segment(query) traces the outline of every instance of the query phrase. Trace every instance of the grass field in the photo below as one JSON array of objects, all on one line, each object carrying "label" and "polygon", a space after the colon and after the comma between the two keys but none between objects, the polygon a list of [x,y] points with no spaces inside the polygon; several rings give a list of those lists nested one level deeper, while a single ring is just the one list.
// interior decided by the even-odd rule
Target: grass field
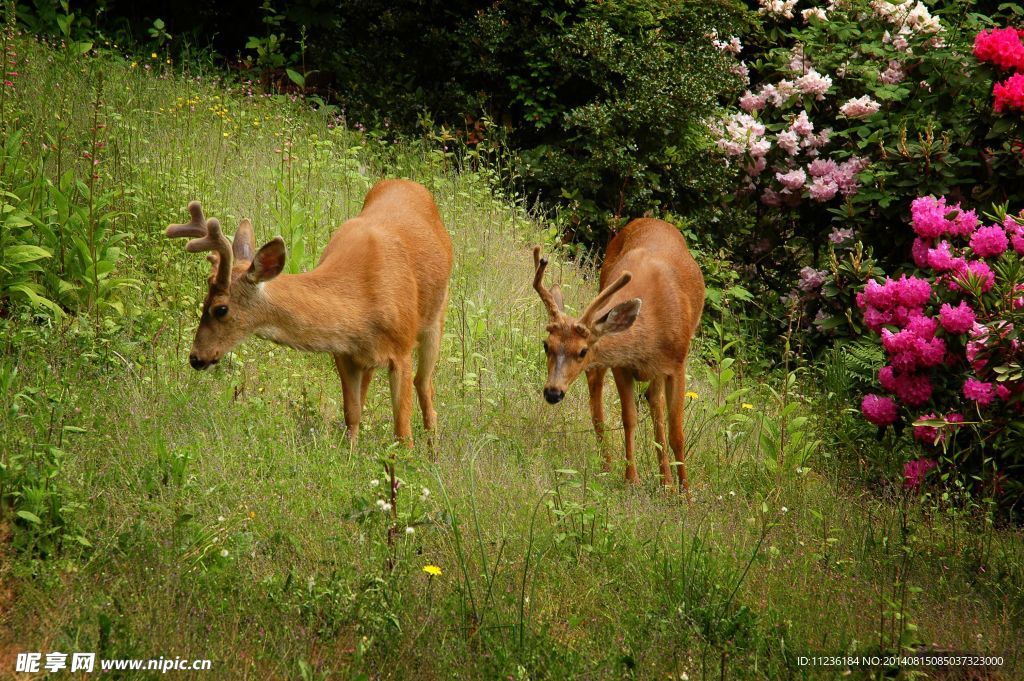
[{"label": "grass field", "polygon": [[[94,651],[106,658],[211,658],[213,669],[177,678],[488,679],[638,678],[713,679],[842,678],[845,672],[800,666],[798,656],[900,652],[912,646],[1004,656],[1002,670],[978,678],[1016,679],[1024,675],[1024,539],[1019,529],[996,527],[981,513],[891,487],[870,486],[857,473],[863,450],[879,444],[843,437],[843,407],[823,394],[813,369],[754,374],[707,321],[691,358],[686,424],[693,503],[658,487],[650,421],[642,400],[638,455],[641,485],[624,485],[620,430],[610,433],[614,470],[602,472],[581,382],[557,408],[543,402],[542,307],[531,287],[531,243],[553,243],[554,231],[501,191],[502,174],[478,158],[350,130],[334,117],[280,97],[266,98],[202,74],[170,75],[170,67],[99,56],[81,61],[29,40],[18,40],[24,63],[5,104],[5,126],[23,131],[24,181],[56,181],[64,168],[86,177],[99,159],[91,202],[107,201],[110,234],[120,233],[117,273],[128,281],[107,296],[84,297],[83,312],[46,325],[12,316],[0,345],[0,460],[8,503],[0,529],[0,678],[12,672],[17,651]],[[350,453],[342,430],[340,386],[330,359],[251,340],[211,372],[194,372],[186,362],[208,265],[161,235],[166,223],[184,220],[186,202],[198,198],[231,229],[241,216],[253,217],[258,241],[284,235],[296,270],[313,263],[334,226],[357,212],[367,188],[384,176],[412,177],[432,189],[455,244],[456,259],[437,387],[440,434],[431,453],[415,416],[415,450],[394,448],[387,384],[379,375],[372,386],[358,450]],[[597,292],[594,272],[561,259],[549,268],[577,311]],[[395,514],[380,511],[387,487],[382,464],[393,456],[401,482]],[[618,399],[606,393],[613,428]],[[40,523],[12,514],[27,508]]]}]

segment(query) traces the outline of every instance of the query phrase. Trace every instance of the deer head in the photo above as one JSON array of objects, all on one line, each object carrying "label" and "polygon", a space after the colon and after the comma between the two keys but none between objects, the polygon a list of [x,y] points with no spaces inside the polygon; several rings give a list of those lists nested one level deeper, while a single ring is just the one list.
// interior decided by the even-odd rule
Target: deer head
[{"label": "deer head", "polygon": [[190,252],[209,252],[207,258],[212,265],[208,281],[208,292],[203,304],[202,313],[189,358],[192,367],[201,370],[218,362],[227,352],[253,332],[264,319],[261,289],[263,284],[280,274],[285,264],[286,251],[283,239],[276,237],[254,253],[254,236],[252,223],[246,218],[241,221],[232,241],[225,237],[216,218],[206,219],[199,201],[191,201],[187,207],[192,219],[188,224],[171,224],[166,231],[166,236],[171,238],[190,237],[185,249]]},{"label": "deer head", "polygon": [[553,405],[562,400],[568,388],[578,376],[592,364],[599,363],[602,337],[621,332],[631,327],[636,319],[641,307],[641,299],[635,298],[623,302],[602,313],[602,309],[613,295],[629,283],[632,277],[631,273],[626,272],[599,293],[578,319],[565,314],[562,294],[557,284],[549,289],[544,287],[543,278],[548,261],[540,255],[541,249],[537,245],[533,251],[535,271],[533,286],[547,309],[549,319],[544,347],[547,358],[548,376],[544,389],[544,398]]}]

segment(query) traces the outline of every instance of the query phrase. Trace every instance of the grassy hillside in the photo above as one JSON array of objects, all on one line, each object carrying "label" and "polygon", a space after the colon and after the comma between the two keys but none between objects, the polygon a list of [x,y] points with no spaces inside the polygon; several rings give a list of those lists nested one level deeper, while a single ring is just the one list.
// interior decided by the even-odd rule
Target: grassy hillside
[{"label": "grassy hillside", "polygon": [[[693,504],[658,488],[650,422],[643,402],[638,454],[642,485],[624,486],[620,430],[611,432],[615,468],[602,473],[581,382],[557,408],[543,403],[542,306],[531,289],[530,244],[551,242],[553,231],[502,193],[500,174],[474,157],[349,130],[334,116],[201,74],[171,75],[167,65],[129,63],[113,57],[72,58],[62,51],[19,39],[20,75],[4,101],[4,125],[26,143],[7,151],[4,177],[12,206],[28,205],[69,169],[91,186],[82,206],[106,214],[119,284],[94,295],[79,292],[56,320],[18,312],[2,320],[0,460],[6,506],[0,528],[0,676],[10,672],[17,651],[95,651],[103,657],[211,657],[214,669],[194,678],[757,679],[840,677],[797,665],[798,655],[897,651],[912,643],[1005,656],[1002,679],[1022,675],[1024,544],[1019,530],[999,529],[938,498],[925,502],[899,488],[865,489],[851,473],[866,442],[840,446],[841,406],[820,396],[812,370],[752,375],[708,323],[691,360],[686,422]],[[197,198],[231,230],[242,215],[253,218],[259,242],[283,234],[296,270],[311,265],[335,225],[355,214],[368,187],[386,175],[414,178],[432,189],[455,244],[456,261],[437,387],[440,435],[431,453],[415,416],[415,451],[394,449],[387,383],[379,374],[371,389],[358,449],[351,454],[342,433],[340,385],[330,359],[251,340],[211,372],[195,373],[186,363],[208,264],[161,235],[166,223],[184,220],[186,202]],[[558,261],[550,269],[576,311],[597,291],[594,272]],[[398,459],[398,519],[382,511],[384,460]],[[607,408],[615,427],[618,400],[609,393]]]}]

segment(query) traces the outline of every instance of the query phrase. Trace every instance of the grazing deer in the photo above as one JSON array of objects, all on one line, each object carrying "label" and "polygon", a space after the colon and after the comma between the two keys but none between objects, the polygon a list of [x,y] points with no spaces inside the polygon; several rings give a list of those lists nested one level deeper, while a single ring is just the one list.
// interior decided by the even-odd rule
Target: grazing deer
[{"label": "grazing deer", "polygon": [[[548,290],[542,282],[548,260],[540,257],[540,246],[534,248],[534,285],[550,317],[544,346],[547,357],[548,377],[543,391],[546,401],[556,405],[581,372],[586,372],[589,390],[591,417],[599,443],[604,443],[603,383],[607,368],[612,370],[621,403],[627,465],[624,478],[630,483],[638,481],[634,457],[634,434],[638,417],[633,394],[634,380],[649,382],[646,394],[653,420],[663,486],[673,484],[665,443],[665,402],[667,397],[669,439],[677,464],[680,489],[688,492],[683,425],[685,390],[685,362],[703,310],[705,291],[703,277],[677,228],[663,220],[634,219],[610,241],[600,276],[600,292],[577,320],[565,313],[561,291],[557,285]],[[606,470],[612,463],[606,449]]]},{"label": "grazing deer", "polygon": [[[217,363],[228,351],[252,334],[299,350],[332,353],[341,380],[348,437],[354,445],[374,368],[388,366],[396,437],[411,446],[412,391],[415,384],[426,430],[433,431],[436,424],[432,379],[442,335],[452,263],[452,245],[430,192],[422,185],[408,180],[383,180],[370,189],[359,215],[345,222],[331,238],[314,270],[299,274],[282,274],[286,257],[285,241],[277,236],[256,252],[251,221],[243,218],[232,241],[227,241],[216,218],[206,219],[198,201],[189,203],[190,224],[168,226],[167,237],[192,237],[185,247],[188,252],[210,251],[209,289],[188,361],[197,371]],[[419,344],[418,371],[412,377],[412,350]]]}]

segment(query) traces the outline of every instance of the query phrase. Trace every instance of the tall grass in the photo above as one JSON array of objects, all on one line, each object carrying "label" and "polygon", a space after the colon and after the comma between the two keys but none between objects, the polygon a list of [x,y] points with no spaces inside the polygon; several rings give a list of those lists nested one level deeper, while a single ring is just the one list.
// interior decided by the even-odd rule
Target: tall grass
[{"label": "tall grass", "polygon": [[[746,376],[723,334],[706,327],[691,361],[686,421],[693,505],[659,489],[649,418],[639,428],[640,486],[625,486],[622,461],[605,473],[589,424],[584,386],[575,385],[562,406],[550,407],[541,400],[543,311],[531,289],[530,243],[552,240],[553,230],[504,193],[496,172],[461,153],[350,131],[332,114],[152,61],[140,64],[105,55],[73,60],[60,50],[19,37],[20,77],[4,103],[7,119],[23,136],[24,174],[38,188],[17,199],[31,216],[42,205],[56,239],[93,229],[100,195],[118,248],[110,275],[126,284],[62,304],[61,315],[21,300],[2,324],[7,335],[0,357],[0,494],[4,495],[0,573],[0,669],[10,670],[16,651],[83,650],[109,657],[210,657],[216,678],[650,678],[765,679],[818,677],[819,671],[798,666],[799,655],[942,649],[1004,655],[1003,679],[1021,675],[1024,545],[1019,530],[995,527],[957,504],[923,501],[897,487],[865,490],[849,471],[857,449],[836,450],[842,418],[819,405],[811,371]],[[456,263],[437,385],[440,428],[436,450],[394,451],[386,382],[372,385],[358,452],[350,457],[341,428],[340,387],[329,359],[250,340],[212,372],[194,373],[185,361],[208,265],[161,236],[166,223],[183,219],[186,202],[197,198],[227,225],[251,216],[260,240],[281,232],[289,243],[293,270],[310,267],[336,224],[357,213],[366,189],[383,176],[410,176],[432,189],[455,244]],[[580,309],[597,289],[593,270],[557,260],[551,267],[571,309]],[[60,211],[57,193],[80,180],[90,188],[75,201],[95,212],[79,225]],[[400,487],[391,509],[382,463],[395,456]],[[105,140],[97,166],[81,152],[95,149],[97,129]],[[619,451],[621,431],[611,428],[608,446]],[[59,300],[60,285],[38,282]]]}]

